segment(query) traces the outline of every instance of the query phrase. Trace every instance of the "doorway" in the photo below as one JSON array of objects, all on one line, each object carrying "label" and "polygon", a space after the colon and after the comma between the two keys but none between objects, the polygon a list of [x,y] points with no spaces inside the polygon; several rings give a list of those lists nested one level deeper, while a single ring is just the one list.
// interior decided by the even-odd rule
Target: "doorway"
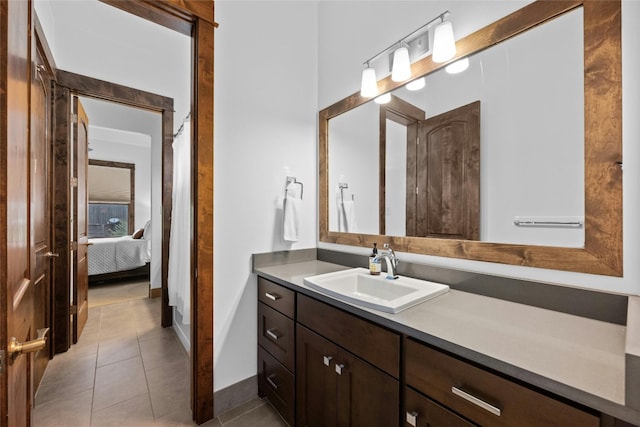
[{"label": "doorway", "polygon": [[[202,422],[213,416],[213,286],[212,254],[213,246],[213,193],[213,148],[211,142],[213,135],[212,127],[213,117],[212,69],[213,57],[213,13],[212,2],[185,2],[179,6],[141,3],[133,1],[113,2],[117,7],[163,25],[193,37],[193,81],[191,110],[193,126],[193,146],[192,150],[194,193],[192,199],[194,215],[193,234],[199,237],[193,244],[191,289],[199,288],[198,295],[192,292],[192,320],[193,332],[191,341],[192,355],[192,409],[195,421]],[[99,86],[100,95],[86,93],[86,80],[80,79],[74,93],[120,102],[123,93],[103,85]],[[67,85],[66,90],[75,87],[69,83],[70,74],[58,70],[58,83]],[[57,294],[57,307],[62,308],[62,322],[67,318],[65,297]],[[141,91],[128,90],[126,94],[138,102],[148,94]],[[173,127],[163,120],[162,136],[167,140],[173,133]],[[164,165],[161,180],[171,183],[165,178],[171,176],[170,165]],[[163,115],[173,116],[173,105],[163,105]],[[170,204],[163,202],[162,218],[170,216]],[[163,319],[169,318],[163,309]],[[166,278],[166,269],[161,274]],[[166,319],[162,324],[171,324]],[[64,107],[56,110],[64,112]]]}]

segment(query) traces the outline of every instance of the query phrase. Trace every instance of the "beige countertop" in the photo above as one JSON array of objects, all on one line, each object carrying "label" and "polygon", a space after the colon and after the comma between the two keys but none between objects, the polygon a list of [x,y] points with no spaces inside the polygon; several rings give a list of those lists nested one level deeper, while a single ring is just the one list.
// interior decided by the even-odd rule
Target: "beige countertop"
[{"label": "beige countertop", "polygon": [[318,261],[306,261],[295,263],[256,268],[255,273],[385,326],[546,390],[611,415],[639,422],[640,414],[625,406],[625,359],[626,327],[619,325],[460,291],[454,290],[396,314],[390,314],[357,306],[331,297],[304,285],[304,277],[340,270],[349,267]]}]

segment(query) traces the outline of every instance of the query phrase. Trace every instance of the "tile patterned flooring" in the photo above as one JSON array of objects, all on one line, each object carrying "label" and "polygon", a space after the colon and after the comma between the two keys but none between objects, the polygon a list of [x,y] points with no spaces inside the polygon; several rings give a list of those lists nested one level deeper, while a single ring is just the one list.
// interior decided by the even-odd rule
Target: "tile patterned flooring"
[{"label": "tile patterned flooring", "polygon": [[[33,418],[33,427],[71,426],[76,427],[128,426],[139,427],[192,426],[189,399],[189,358],[172,329],[159,327],[160,298],[148,298],[91,308],[88,321],[80,339],[68,352],[57,355],[50,362],[36,397]],[[281,427],[286,425],[268,402],[257,398],[218,416],[202,426],[231,427],[257,426]]]}]

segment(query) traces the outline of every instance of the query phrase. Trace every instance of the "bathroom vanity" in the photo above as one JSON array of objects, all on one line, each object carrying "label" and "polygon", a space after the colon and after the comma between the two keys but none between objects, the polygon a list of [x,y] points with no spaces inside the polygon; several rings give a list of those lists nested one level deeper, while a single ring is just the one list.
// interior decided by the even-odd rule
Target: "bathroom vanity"
[{"label": "bathroom vanity", "polygon": [[266,396],[290,425],[465,426],[627,426],[640,424],[640,412],[624,406],[625,350],[625,326],[530,306],[452,289],[447,293],[395,314],[359,307],[324,294],[305,285],[304,278],[350,267],[316,260],[296,261],[292,263],[264,265],[254,263],[254,271],[258,276],[258,378],[260,395]]}]

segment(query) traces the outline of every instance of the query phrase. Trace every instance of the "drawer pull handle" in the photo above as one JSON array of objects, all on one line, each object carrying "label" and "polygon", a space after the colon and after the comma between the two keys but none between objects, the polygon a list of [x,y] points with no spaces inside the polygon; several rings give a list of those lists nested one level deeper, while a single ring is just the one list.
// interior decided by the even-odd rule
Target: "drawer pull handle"
[{"label": "drawer pull handle", "polygon": [[281,296],[276,294],[268,293],[270,292],[265,292],[265,296],[270,299],[274,301],[275,301],[281,298]]},{"label": "drawer pull handle", "polygon": [[411,425],[411,426],[416,427],[417,425],[418,412],[414,411],[412,412],[407,412],[406,415],[406,422]]},{"label": "drawer pull handle", "polygon": [[323,356],[323,361],[325,366],[329,367],[331,362],[332,358],[331,356]]},{"label": "drawer pull handle", "polygon": [[338,375],[342,375],[342,371],[345,366],[344,364],[336,364],[335,367],[335,371]]},{"label": "drawer pull handle", "polygon": [[276,384],[274,380],[276,378],[276,374],[272,374],[266,377],[266,381],[276,390],[278,389],[278,385]]},{"label": "drawer pull handle", "polygon": [[453,386],[451,390],[453,394],[458,396],[473,404],[474,404],[487,411],[497,416],[501,416],[501,409],[482,400],[454,386]]},{"label": "drawer pull handle", "polygon": [[267,335],[274,340],[277,340],[281,337],[275,332],[275,329],[270,329],[266,331],[266,333]]}]

